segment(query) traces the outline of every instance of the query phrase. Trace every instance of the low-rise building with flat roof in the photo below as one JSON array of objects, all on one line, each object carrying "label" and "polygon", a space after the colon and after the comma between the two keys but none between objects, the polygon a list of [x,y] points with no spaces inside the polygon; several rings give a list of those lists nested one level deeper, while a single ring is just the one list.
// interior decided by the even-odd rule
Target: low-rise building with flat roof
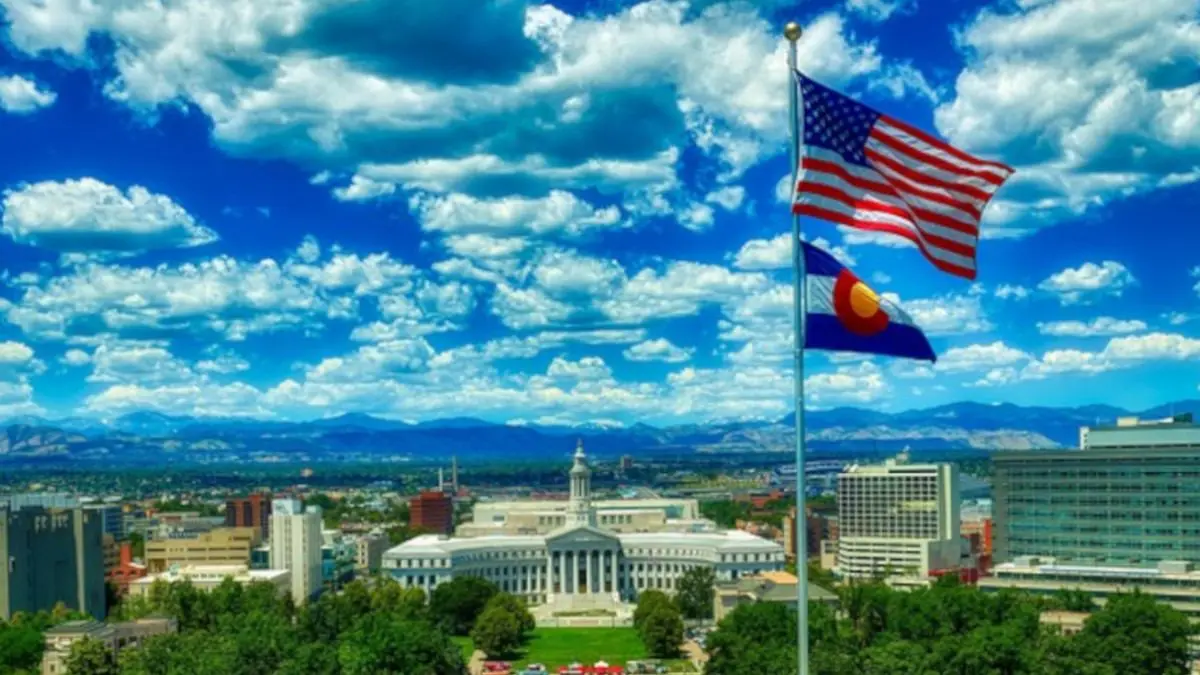
[{"label": "low-rise building with flat roof", "polygon": [[169,583],[187,581],[200,590],[210,591],[229,578],[242,585],[257,582],[265,582],[273,584],[282,595],[291,591],[291,576],[289,571],[276,569],[254,570],[245,565],[191,565],[189,566],[175,566],[163,572],[151,574],[131,582],[129,586],[131,596],[144,596],[148,594],[155,581],[162,580]]},{"label": "low-rise building with flat roof", "polygon": [[1194,621],[1200,621],[1200,573],[1192,563],[1181,561],[1165,561],[1152,566],[1106,566],[1075,564],[1032,556],[1027,556],[994,566],[992,576],[979,578],[978,587],[986,591],[1013,589],[1041,595],[1053,595],[1063,589],[1078,589],[1092,596],[1098,605],[1103,605],[1111,595],[1139,590],[1177,609]]},{"label": "low-rise building with flat roof", "polygon": [[63,675],[67,672],[66,661],[72,647],[78,641],[89,638],[102,642],[113,651],[140,646],[143,639],[153,636],[177,632],[177,623],[175,619],[163,617],[149,617],[133,621],[108,623],[91,620],[69,621],[49,629],[44,633],[45,647],[41,664],[41,675]]},{"label": "low-rise building with flat roof", "polygon": [[[794,609],[798,604],[798,580],[796,576],[783,571],[774,571],[732,580],[719,582],[714,587],[714,620],[718,622],[740,605],[761,602],[778,602]],[[831,591],[810,583],[808,589],[808,600],[836,606],[838,600],[837,595]]]}]

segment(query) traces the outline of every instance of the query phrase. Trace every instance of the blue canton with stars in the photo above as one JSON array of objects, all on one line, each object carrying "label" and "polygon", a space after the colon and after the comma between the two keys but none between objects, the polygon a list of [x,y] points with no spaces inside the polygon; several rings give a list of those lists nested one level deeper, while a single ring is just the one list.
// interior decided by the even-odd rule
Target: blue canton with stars
[{"label": "blue canton with stars", "polygon": [[865,153],[865,148],[871,129],[881,113],[819,83],[796,71],[796,76],[803,107],[803,141],[805,145],[823,148],[837,153],[847,162],[869,168]]}]

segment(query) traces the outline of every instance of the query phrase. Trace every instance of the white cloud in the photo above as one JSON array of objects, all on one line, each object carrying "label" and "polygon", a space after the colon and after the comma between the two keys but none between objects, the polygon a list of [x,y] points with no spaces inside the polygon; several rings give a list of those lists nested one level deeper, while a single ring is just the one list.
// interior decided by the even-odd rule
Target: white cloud
[{"label": "white cloud", "polygon": [[995,289],[994,293],[997,298],[1006,299],[1022,300],[1028,297],[1030,293],[1029,289],[1023,286],[1019,285],[1002,284]]},{"label": "white cloud", "polygon": [[725,186],[709,193],[705,198],[706,203],[719,205],[724,209],[728,211],[736,210],[743,202],[745,197],[745,189],[741,186]]},{"label": "white cloud", "polygon": [[1094,374],[1120,368],[1126,368],[1153,361],[1189,361],[1200,358],[1200,340],[1177,334],[1156,332],[1140,335],[1111,338],[1103,350],[1094,352],[1072,349],[1053,350],[1046,353],[1038,360],[1028,365],[1021,373],[1023,379],[1043,379],[1051,375],[1068,374]]},{"label": "white cloud", "polygon": [[24,185],[4,191],[3,212],[0,228],[16,242],[64,252],[112,252],[129,253],[158,248],[192,247],[210,243],[218,238],[213,231],[201,225],[185,210],[166,196],[152,193],[144,187],[133,185],[125,191],[86,176],[78,180],[50,181]]},{"label": "white cloud", "polygon": [[1135,278],[1123,264],[1113,261],[1105,261],[1099,264],[1088,262],[1077,268],[1067,268],[1050,276],[1039,284],[1038,288],[1057,295],[1063,305],[1086,303],[1098,296],[1108,295],[1120,296],[1124,290],[1136,282]]},{"label": "white cloud", "polygon": [[80,367],[91,363],[91,356],[85,351],[75,348],[67,350],[61,358],[61,362],[68,367]]},{"label": "white cloud", "polygon": [[[792,233],[782,233],[768,240],[762,239],[754,239],[746,242],[734,256],[734,267],[745,270],[765,270],[786,269],[792,267]],[[829,253],[842,264],[852,267],[857,261],[846,248],[834,245],[824,238],[817,237],[809,242]]]},{"label": "white cloud", "polygon": [[975,344],[963,347],[954,347],[941,354],[934,368],[939,371],[953,372],[981,371],[1010,366],[1031,360],[1029,354],[1009,346],[999,340],[988,344]]},{"label": "white cloud", "polygon": [[50,90],[43,88],[34,81],[19,75],[0,76],[0,108],[12,114],[28,114],[51,105],[57,100],[57,94]]},{"label": "white cloud", "polygon": [[810,375],[805,378],[805,390],[806,400],[817,406],[824,406],[845,403],[854,403],[863,404],[875,402],[885,397],[889,393],[890,388],[883,376],[882,370],[874,363],[864,361],[852,366],[842,366],[831,372]]},{"label": "white cloud", "polygon": [[994,325],[988,320],[978,296],[966,295],[950,295],[939,297],[901,301],[896,295],[888,293],[884,296],[895,302],[912,317],[919,327],[929,335],[946,335],[979,333],[991,331]]},{"label": "white cloud", "polygon": [[682,348],[663,338],[644,341],[630,347],[623,352],[626,359],[636,362],[647,362],[658,361],[668,363],[680,363],[690,359],[694,351],[690,348]]},{"label": "white cloud", "polygon": [[[649,187],[677,191],[676,165],[681,147],[691,141],[717,160],[726,181],[780,149],[786,132],[786,72],[778,66],[786,49],[777,29],[748,3],[717,3],[701,9],[663,0],[641,2],[611,15],[571,16],[551,6],[516,3],[469,4],[475,20],[490,28],[482,34],[456,29],[467,5],[363,0],[351,8],[308,0],[246,8],[242,3],[197,0],[129,6],[116,13],[96,5],[4,0],[12,47],[28,56],[54,52],[112,78],[103,89],[108,97],[146,114],[187,101],[210,119],[215,142],[237,154],[290,158],[305,163],[325,183],[335,175],[353,175],[349,184],[333,189],[338,199],[371,199],[393,195],[399,188],[466,193],[479,197],[509,194],[537,195],[547,187],[632,193]],[[798,59],[806,72],[834,85],[892,75],[872,42],[857,41],[837,14],[827,13],[809,21]],[[85,46],[94,34],[112,38],[113,63],[94,63]],[[380,25],[397,26],[391,39],[361,40]],[[425,45],[431,35],[439,36],[438,50]]]},{"label": "white cloud", "polygon": [[1145,331],[1148,327],[1146,323],[1140,320],[1122,320],[1109,317],[1099,317],[1088,322],[1070,320],[1066,321],[1040,322],[1037,325],[1039,332],[1045,335],[1079,337],[1093,336],[1116,335]]},{"label": "white cloud", "polygon": [[988,211],[986,220],[1021,232],[1073,216],[1130,194],[1196,180],[1200,157],[1200,126],[1195,121],[1200,85],[1195,76],[1200,25],[1194,0],[1158,0],[1136,4],[1124,0],[1057,0],[981,10],[958,37],[969,63],[957,78],[954,97],[935,110],[935,122],[944,135],[966,150],[1001,158],[1017,167],[1017,172]]},{"label": "white cloud", "polygon": [[846,6],[849,11],[871,21],[885,21],[895,14],[910,11],[916,7],[916,0],[846,0]]},{"label": "white cloud", "polygon": [[439,196],[425,194],[412,196],[409,205],[425,230],[442,233],[486,235],[496,237],[530,235],[539,236],[556,235],[564,237],[577,237],[595,230],[620,228],[630,224],[622,221],[620,210],[617,206],[598,208],[565,191],[553,190],[544,198],[529,198],[512,196],[496,199],[480,199],[461,194]]}]

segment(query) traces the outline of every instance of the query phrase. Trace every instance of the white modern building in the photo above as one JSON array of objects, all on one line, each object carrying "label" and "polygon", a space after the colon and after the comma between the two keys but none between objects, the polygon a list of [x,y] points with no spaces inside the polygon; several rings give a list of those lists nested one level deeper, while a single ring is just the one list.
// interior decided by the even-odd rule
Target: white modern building
[{"label": "white modern building", "polygon": [[960,504],[957,467],[950,464],[910,464],[902,458],[879,465],[850,465],[839,475],[837,495],[839,519],[839,537],[835,573],[845,578],[866,578],[899,574],[924,577],[934,570],[955,568],[959,566],[965,551],[960,531]]},{"label": "white modern building", "polygon": [[299,499],[277,499],[272,501],[272,512],[270,526],[271,533],[269,563],[271,568],[290,571],[291,593],[295,602],[300,604],[314,598],[322,588],[322,548],[323,544],[322,519],[320,509],[313,507],[306,510]]},{"label": "white modern building", "polygon": [[721,531],[699,520],[690,531],[620,532],[600,521],[591,497],[590,473],[582,445],[578,445],[570,472],[570,498],[564,507],[552,511],[563,519],[558,527],[545,534],[491,534],[470,537],[420,536],[393,548],[384,555],[383,567],[405,586],[422,588],[429,593],[438,585],[459,576],[475,576],[490,580],[504,591],[524,597],[529,604],[548,604],[564,608],[606,606],[634,600],[640,591],[653,588],[672,594],[681,575],[692,567],[713,567],[718,579],[727,580],[783,569],[785,561],[781,545],[741,531]]}]

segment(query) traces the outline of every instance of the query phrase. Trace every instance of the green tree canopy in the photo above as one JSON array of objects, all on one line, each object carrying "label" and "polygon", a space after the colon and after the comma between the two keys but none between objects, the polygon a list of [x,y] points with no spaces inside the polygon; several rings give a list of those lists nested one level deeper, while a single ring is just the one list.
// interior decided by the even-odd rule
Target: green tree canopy
[{"label": "green tree canopy", "polygon": [[481,614],[488,602],[498,591],[497,587],[489,581],[474,577],[457,577],[449,582],[438,585],[434,590],[430,598],[429,611],[431,618],[441,627],[454,635],[466,636],[473,626],[476,618]]},{"label": "green tree canopy", "polygon": [[71,647],[65,661],[66,675],[119,675],[120,671],[116,654],[109,646],[98,640],[86,637],[75,642]]},{"label": "green tree canopy", "polygon": [[710,619],[713,615],[713,609],[716,577],[712,567],[698,567],[689,570],[682,575],[678,581],[676,601],[684,617],[688,619]]}]

